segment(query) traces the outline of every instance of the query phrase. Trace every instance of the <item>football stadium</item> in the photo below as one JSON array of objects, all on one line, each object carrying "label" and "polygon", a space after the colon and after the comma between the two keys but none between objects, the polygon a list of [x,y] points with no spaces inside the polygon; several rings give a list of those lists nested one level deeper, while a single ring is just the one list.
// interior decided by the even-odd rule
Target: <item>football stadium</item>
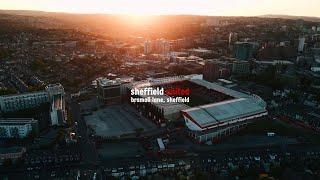
[{"label": "football stadium", "polygon": [[[183,119],[187,128],[188,135],[193,138],[198,142],[217,141],[224,137],[235,133],[246,126],[247,124],[259,119],[268,114],[265,101],[258,96],[253,94],[249,94],[231,89],[220,85],[216,83],[212,83],[204,80],[197,75],[190,75],[186,76],[170,77],[165,78],[151,79],[144,81],[134,82],[128,86],[129,90],[133,88],[139,88],[152,87],[156,88],[160,87],[165,89],[172,88],[186,88],[190,89],[189,102],[184,103],[174,102],[132,102],[128,101],[139,110],[138,111],[151,120],[159,126],[164,127],[169,122]],[[170,97],[165,94],[163,95],[157,95],[157,97],[166,99]]]}]

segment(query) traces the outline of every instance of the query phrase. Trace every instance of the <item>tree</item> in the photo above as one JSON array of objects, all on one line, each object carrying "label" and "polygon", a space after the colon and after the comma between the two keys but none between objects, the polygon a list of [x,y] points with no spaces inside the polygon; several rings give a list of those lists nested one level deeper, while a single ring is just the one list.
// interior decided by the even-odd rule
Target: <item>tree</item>
[{"label": "tree", "polygon": [[133,131],[135,131],[137,137],[139,137],[144,130],[143,128],[137,128]]},{"label": "tree", "polygon": [[315,99],[318,103],[319,105],[320,103],[320,93],[319,91],[316,95]]},{"label": "tree", "polygon": [[272,87],[274,89],[278,89],[282,87],[282,82],[280,82],[280,79],[279,79],[276,66],[268,66],[264,71],[264,72],[258,75],[255,80],[256,82],[262,84]]},{"label": "tree", "polygon": [[41,70],[45,69],[47,65],[46,64],[43,60],[37,59],[39,60],[34,60],[31,65],[31,69],[35,71],[37,70]]},{"label": "tree", "polygon": [[311,79],[307,77],[301,77],[300,80],[300,84],[302,89],[304,89],[309,88],[312,82],[312,79]]},{"label": "tree", "polygon": [[19,129],[16,127],[14,127],[10,129],[10,133],[13,138],[19,138]]},{"label": "tree", "polygon": [[194,178],[197,179],[209,179],[209,176],[207,172],[205,172],[197,170],[194,174]]},{"label": "tree", "polygon": [[279,166],[275,165],[271,165],[270,170],[270,175],[274,177],[280,177],[282,170],[283,169]]},{"label": "tree", "polygon": [[28,135],[28,139],[33,140],[36,136],[37,138],[37,134],[33,131],[31,131]]},{"label": "tree", "polygon": [[7,168],[11,166],[12,164],[12,160],[10,159],[5,159],[3,163],[3,166]]},{"label": "tree", "polygon": [[8,137],[8,134],[6,129],[2,127],[0,127],[0,138],[4,138]]},{"label": "tree", "polygon": [[13,94],[17,92],[13,89],[2,88],[2,90],[0,87],[0,95],[2,95]]},{"label": "tree", "polygon": [[0,48],[0,59],[3,58],[5,58],[11,55],[12,54],[12,50],[11,50],[4,48]]},{"label": "tree", "polygon": [[300,96],[298,92],[291,92],[288,94],[288,98],[290,99],[295,103],[296,103],[300,100],[299,99]]}]

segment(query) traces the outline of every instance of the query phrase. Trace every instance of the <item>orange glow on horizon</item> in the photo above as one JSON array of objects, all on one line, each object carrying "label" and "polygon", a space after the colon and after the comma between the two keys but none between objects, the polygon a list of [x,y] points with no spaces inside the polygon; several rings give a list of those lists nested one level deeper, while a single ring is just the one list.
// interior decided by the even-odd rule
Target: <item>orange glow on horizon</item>
[{"label": "orange glow on horizon", "polygon": [[55,12],[86,13],[99,13],[114,14],[149,15],[180,14],[208,15],[229,16],[253,16],[269,14],[294,15],[299,16],[315,16],[320,17],[320,0],[304,0],[303,2],[300,0],[222,0],[66,0],[0,0],[0,9],[19,10],[33,10]]}]

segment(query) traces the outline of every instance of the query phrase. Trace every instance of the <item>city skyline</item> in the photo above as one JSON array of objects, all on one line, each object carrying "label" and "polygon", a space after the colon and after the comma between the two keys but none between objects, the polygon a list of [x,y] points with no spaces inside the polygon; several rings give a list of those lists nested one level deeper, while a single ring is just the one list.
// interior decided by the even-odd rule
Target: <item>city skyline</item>
[{"label": "city skyline", "polygon": [[0,179],[20,180],[25,179],[68,179],[95,180],[118,179],[194,179],[198,180],[215,179],[256,179],[265,180],[288,179],[320,180],[320,4],[319,0],[146,0],[0,0]]},{"label": "city skyline", "polygon": [[163,1],[157,0],[152,1],[142,0],[137,0],[133,2],[128,0],[121,0],[117,1],[113,0],[108,1],[94,0],[90,1],[80,0],[70,0],[66,2],[59,0],[55,1],[49,0],[41,0],[43,1],[35,0],[26,1],[18,0],[0,0],[0,9],[7,10],[29,10],[53,12],[82,13],[86,13],[93,14],[97,13],[116,14],[147,15],[161,15],[182,14],[199,15],[222,16],[256,16],[269,14],[280,15],[307,16],[316,17],[320,17],[320,13],[319,9],[320,5],[320,1],[314,0],[307,0],[303,2],[296,0],[285,0],[281,1],[271,0],[264,0],[260,1],[252,0],[203,0],[202,1],[188,0]]}]

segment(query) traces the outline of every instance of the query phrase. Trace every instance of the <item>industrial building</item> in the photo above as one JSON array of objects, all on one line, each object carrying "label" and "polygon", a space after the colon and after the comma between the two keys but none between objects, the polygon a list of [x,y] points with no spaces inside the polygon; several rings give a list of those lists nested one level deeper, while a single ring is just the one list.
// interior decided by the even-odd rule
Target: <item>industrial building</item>
[{"label": "industrial building", "polygon": [[38,106],[43,103],[48,102],[48,96],[46,92],[44,91],[40,91],[38,92],[34,92],[19,94],[8,95],[0,96],[0,111],[4,113],[8,112],[12,112],[30,108],[33,108]]},{"label": "industrial building", "polygon": [[123,93],[124,94],[126,90],[126,89],[124,85],[132,81],[134,79],[130,78],[117,78],[114,80],[102,77],[95,80],[97,89],[97,93],[98,99],[99,101],[109,105],[112,104],[122,103],[121,102]]},{"label": "industrial building", "polygon": [[38,134],[39,131],[38,126],[38,121],[32,118],[10,118],[6,119],[0,119],[0,138],[5,138],[3,139],[12,138],[23,138],[27,137],[30,133]]},{"label": "industrial building", "polygon": [[152,41],[148,40],[144,42],[144,54],[147,55],[153,53],[157,54],[168,55],[170,51],[170,43],[169,41],[162,38]]},{"label": "industrial building", "polygon": [[234,45],[234,55],[237,59],[242,60],[247,60],[251,58],[253,58],[259,47],[259,44],[255,42],[236,42]]},{"label": "industrial building", "polygon": [[245,60],[241,61],[234,61],[232,64],[232,72],[233,74],[242,75],[246,75],[251,73],[250,67],[250,63],[248,61],[244,61]]},{"label": "industrial building", "polygon": [[203,79],[207,81],[211,82],[215,81],[220,78],[226,78],[230,76],[231,65],[233,64],[223,61],[215,60],[211,59],[213,60],[206,60],[204,65],[203,74]]},{"label": "industrial building", "polygon": [[0,96],[0,113],[9,113],[20,112],[25,110],[39,107],[45,103],[51,103],[50,114],[51,118],[50,121],[50,125],[60,125],[66,122],[66,117],[65,106],[64,91],[64,87],[60,84],[50,84],[46,86],[44,91],[30,92],[21,94],[17,94]]}]

